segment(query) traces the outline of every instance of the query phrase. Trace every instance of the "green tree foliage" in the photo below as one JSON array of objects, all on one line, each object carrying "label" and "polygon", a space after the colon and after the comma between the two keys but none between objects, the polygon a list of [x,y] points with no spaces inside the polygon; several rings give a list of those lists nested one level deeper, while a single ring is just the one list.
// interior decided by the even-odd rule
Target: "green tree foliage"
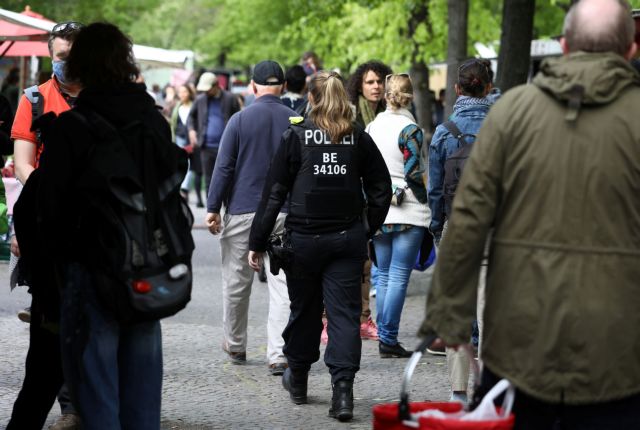
[{"label": "green tree foliage", "polygon": [[[221,0],[219,12],[207,37],[211,49],[204,55],[210,60],[215,60],[223,52],[231,63],[239,65],[252,64],[267,57],[289,64],[296,63],[303,51],[314,50],[324,60],[325,66],[338,68],[347,72],[351,71],[360,63],[376,57],[398,70],[408,70],[414,61],[429,63],[445,60],[447,35],[447,0],[396,0],[376,1],[350,0],[338,2],[322,0],[290,1],[271,2],[264,0]],[[499,40],[500,32],[501,0],[474,0],[471,4],[469,19],[469,52],[476,53],[472,43],[479,41],[485,42]],[[422,6],[426,6],[428,10],[427,20],[420,22],[412,33],[408,24],[415,11]],[[248,19],[248,11],[260,11],[254,19]]]},{"label": "green tree foliage", "polygon": [[[374,58],[387,62],[397,70],[408,70],[414,61],[428,63],[445,61],[447,48],[447,0],[191,0],[187,2],[181,0],[3,0],[1,8],[20,12],[28,4],[36,11],[55,21],[74,20],[85,22],[104,20],[117,24],[137,43],[172,49],[194,49],[202,65],[213,66],[224,60],[230,66],[247,66],[265,58],[272,58],[286,64],[297,63],[301,54],[308,49],[316,51],[328,67],[336,67],[346,72],[352,71],[358,63]],[[470,4],[468,27],[469,55],[475,55],[474,42],[490,43],[500,40],[500,34],[503,0],[472,0]],[[533,36],[539,38],[560,35],[565,8],[572,0],[537,0]],[[417,9],[427,6],[427,18],[410,31],[410,21]],[[640,8],[640,0],[631,0],[632,7]]]}]

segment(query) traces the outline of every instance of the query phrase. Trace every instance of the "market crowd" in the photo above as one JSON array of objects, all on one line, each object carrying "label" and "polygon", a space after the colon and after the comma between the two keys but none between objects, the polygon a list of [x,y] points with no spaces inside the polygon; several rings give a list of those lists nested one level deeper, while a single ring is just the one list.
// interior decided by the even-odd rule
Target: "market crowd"
[{"label": "market crowd", "polygon": [[[204,71],[181,85],[147,88],[133,56],[131,40],[112,24],[65,22],[53,27],[48,41],[53,74],[41,85],[19,90],[13,73],[4,80],[0,102],[0,153],[12,156],[3,172],[22,187],[9,220],[4,192],[0,193],[0,232],[8,230],[15,267],[10,282],[29,287],[33,303],[18,315],[31,326],[24,381],[6,429],[41,429],[57,397],[62,415],[49,429],[159,429],[161,420],[162,350],[160,319],[178,312],[189,300],[192,249],[190,200],[206,210],[205,226],[220,242],[223,334],[221,350],[235,366],[246,364],[250,291],[256,272],[268,287],[266,371],[276,376],[295,405],[308,404],[310,366],[320,359],[321,343],[332,386],[329,417],[349,422],[358,410],[353,388],[361,363],[362,340],[377,342],[380,359],[406,359],[414,353],[401,343],[400,323],[411,273],[436,263],[419,337],[429,339],[426,352],[446,356],[451,401],[472,409],[504,377],[515,389],[515,429],[640,429],[640,296],[636,282],[640,275],[640,202],[634,198],[640,188],[640,121],[640,76],[634,65],[637,47],[631,9],[626,0],[581,0],[568,9],[560,41],[563,56],[546,59],[530,82],[503,93],[495,85],[491,61],[471,57],[457,67],[455,85],[439,93],[429,125],[416,122],[412,77],[374,59],[358,65],[348,79],[324,65],[313,51],[304,52],[299,64],[286,68],[268,58],[255,64],[245,94],[231,92],[227,75]],[[471,368],[477,359],[482,370],[472,393],[467,393]],[[445,118],[444,91],[457,94]],[[162,288],[183,299],[168,303]]]}]

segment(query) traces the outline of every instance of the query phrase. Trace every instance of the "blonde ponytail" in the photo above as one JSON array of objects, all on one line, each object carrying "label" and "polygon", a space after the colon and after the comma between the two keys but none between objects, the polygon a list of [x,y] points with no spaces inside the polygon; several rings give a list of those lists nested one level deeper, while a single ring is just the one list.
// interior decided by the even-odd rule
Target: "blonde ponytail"
[{"label": "blonde ponytail", "polygon": [[311,96],[311,109],[309,116],[313,123],[328,134],[333,144],[338,143],[346,136],[352,133],[353,129],[353,111],[349,102],[345,88],[340,75],[334,72],[329,72],[323,71],[316,74],[309,84],[309,89]]}]

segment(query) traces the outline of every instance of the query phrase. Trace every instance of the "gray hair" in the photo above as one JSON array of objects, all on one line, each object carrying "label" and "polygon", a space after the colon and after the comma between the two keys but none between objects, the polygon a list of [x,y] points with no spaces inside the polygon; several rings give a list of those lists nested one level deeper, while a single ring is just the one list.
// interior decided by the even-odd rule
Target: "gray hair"
[{"label": "gray hair", "polygon": [[627,0],[610,0],[611,5],[616,7],[616,10],[606,14],[597,14],[592,10],[588,10],[589,4],[593,4],[595,0],[580,0],[572,6],[565,18],[563,32],[568,48],[572,52],[578,51],[595,52],[614,52],[624,56],[634,40],[635,26],[631,13],[631,8]]}]

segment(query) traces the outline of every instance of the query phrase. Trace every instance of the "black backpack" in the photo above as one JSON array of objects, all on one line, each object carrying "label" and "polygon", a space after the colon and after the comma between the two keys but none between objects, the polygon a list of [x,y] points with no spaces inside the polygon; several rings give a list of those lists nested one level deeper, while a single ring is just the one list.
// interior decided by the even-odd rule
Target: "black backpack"
[{"label": "black backpack", "polygon": [[129,323],[158,319],[173,315],[186,306],[190,299],[192,285],[191,258],[195,246],[191,233],[194,217],[178,191],[187,167],[186,154],[176,146],[161,142],[162,136],[142,121],[134,121],[118,130],[96,112],[74,110],[72,114],[90,127],[94,134],[86,162],[79,171],[77,190],[88,204],[78,226],[91,265],[98,297],[102,305],[111,311],[121,323]]},{"label": "black backpack", "polygon": [[445,203],[445,213],[448,218],[451,215],[453,199],[466,162],[470,154],[474,142],[469,142],[465,139],[473,138],[475,142],[475,135],[462,133],[453,121],[448,121],[442,124],[458,141],[458,149],[454,152],[445,160],[444,167],[444,181],[443,192]]}]

